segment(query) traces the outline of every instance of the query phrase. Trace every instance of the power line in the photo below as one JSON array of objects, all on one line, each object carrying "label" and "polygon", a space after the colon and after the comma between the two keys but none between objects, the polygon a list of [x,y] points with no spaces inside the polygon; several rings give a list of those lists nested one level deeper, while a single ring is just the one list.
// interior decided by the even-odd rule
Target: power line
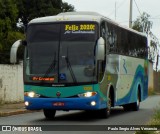
[{"label": "power line", "polygon": [[127,0],[125,0],[121,2],[117,8],[117,9],[121,7],[125,2]]},{"label": "power line", "polygon": [[[122,21],[118,22],[120,24],[130,22],[127,20]],[[132,21],[132,23],[134,22],[136,21]]]},{"label": "power line", "polygon": [[[117,6],[116,10],[120,8],[125,2],[127,0],[123,0],[119,5],[120,6]],[[108,17],[112,15],[113,13],[114,15],[115,10],[113,10],[108,16]]]},{"label": "power line", "polygon": [[155,19],[153,20],[157,19],[160,19],[158,16],[158,18],[154,17],[152,17],[148,19]]},{"label": "power line", "polygon": [[118,22],[120,24],[130,22],[128,20],[124,21]]},{"label": "power line", "polygon": [[141,17],[141,13],[139,8],[136,2],[136,0],[134,0],[135,4],[140,15]]},{"label": "power line", "polygon": [[160,15],[157,15],[152,18],[155,18],[160,17]]}]

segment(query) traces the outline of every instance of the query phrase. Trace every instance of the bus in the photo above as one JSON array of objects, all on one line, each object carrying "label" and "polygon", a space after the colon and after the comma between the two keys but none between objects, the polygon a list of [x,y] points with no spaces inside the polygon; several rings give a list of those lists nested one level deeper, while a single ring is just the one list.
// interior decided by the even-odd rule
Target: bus
[{"label": "bus", "polygon": [[104,118],[109,117],[112,107],[121,106],[126,110],[131,110],[138,111],[140,106],[140,102],[146,99],[148,95],[148,48],[147,37],[143,34],[119,24],[106,17],[94,12],[66,12],[53,16],[44,17],[33,19],[28,23],[26,33],[26,40],[19,40],[14,43],[11,48],[11,55],[10,59],[11,63],[17,63],[17,50],[20,45],[24,45],[25,47],[23,66],[24,66],[23,72],[24,80],[24,100],[26,109],[31,110],[38,110],[42,109],[46,118],[50,119],[54,119],[57,110],[62,110],[66,111],[73,110],[83,110],[91,112],[96,111]]}]

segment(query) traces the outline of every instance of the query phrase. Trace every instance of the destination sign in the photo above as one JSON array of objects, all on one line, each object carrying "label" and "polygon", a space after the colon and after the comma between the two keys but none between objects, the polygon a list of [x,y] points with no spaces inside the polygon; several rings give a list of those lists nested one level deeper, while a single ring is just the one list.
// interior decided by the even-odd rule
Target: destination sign
[{"label": "destination sign", "polygon": [[82,30],[95,30],[95,25],[93,24],[86,24],[74,25],[76,24],[68,25],[66,23],[65,27],[65,31],[69,30],[73,31]]},{"label": "destination sign", "polygon": [[54,81],[54,78],[52,77],[37,77],[35,76],[31,78],[33,81]]},{"label": "destination sign", "polygon": [[72,33],[75,34],[73,33],[77,34],[81,33],[88,34],[94,34],[95,32],[95,24],[66,24],[64,28],[65,28],[65,33],[63,34],[68,34]]}]

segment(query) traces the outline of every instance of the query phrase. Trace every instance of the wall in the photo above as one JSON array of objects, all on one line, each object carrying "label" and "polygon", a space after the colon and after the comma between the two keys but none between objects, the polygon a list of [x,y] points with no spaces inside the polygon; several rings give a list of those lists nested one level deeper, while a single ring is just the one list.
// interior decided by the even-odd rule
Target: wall
[{"label": "wall", "polygon": [[157,72],[153,70],[153,63],[151,62],[149,62],[149,90],[152,90],[157,93],[160,93],[160,72]]},{"label": "wall", "polygon": [[154,88],[154,83],[153,80],[154,82],[153,77],[153,71],[154,73],[153,68],[153,62],[149,62],[149,79],[148,83],[149,81],[148,86],[150,90],[153,90]]},{"label": "wall", "polygon": [[0,64],[0,104],[9,103],[13,103],[22,102],[24,100],[23,91],[23,66],[22,64],[16,65],[6,65]]},{"label": "wall", "polygon": [[154,88],[155,92],[160,93],[160,72],[158,72],[154,71]]}]

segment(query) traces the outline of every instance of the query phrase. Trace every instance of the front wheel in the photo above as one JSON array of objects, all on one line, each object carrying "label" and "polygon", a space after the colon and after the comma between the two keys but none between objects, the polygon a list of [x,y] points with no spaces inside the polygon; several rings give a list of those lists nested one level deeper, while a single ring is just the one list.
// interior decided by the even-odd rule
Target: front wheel
[{"label": "front wheel", "polygon": [[44,117],[45,115],[46,119],[54,119],[56,112],[56,110],[50,109],[43,109]]},{"label": "front wheel", "polygon": [[102,118],[108,118],[110,116],[111,110],[111,96],[110,93],[107,101],[107,108],[103,109],[100,110],[100,115],[101,113]]}]

